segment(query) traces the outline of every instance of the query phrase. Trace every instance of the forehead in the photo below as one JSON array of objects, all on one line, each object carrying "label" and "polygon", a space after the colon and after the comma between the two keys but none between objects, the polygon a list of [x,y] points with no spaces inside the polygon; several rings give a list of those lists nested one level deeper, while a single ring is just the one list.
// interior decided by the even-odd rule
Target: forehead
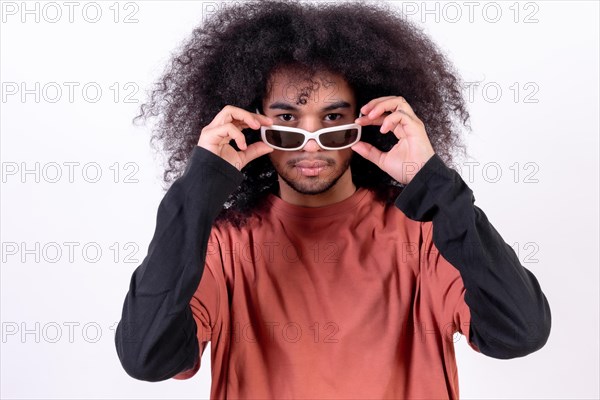
[{"label": "forehead", "polygon": [[267,103],[277,101],[283,101],[298,105],[305,104],[310,101],[318,103],[323,103],[334,102],[342,100],[352,103],[354,99],[353,91],[342,75],[337,74],[325,71],[321,71],[312,76],[303,76],[291,70],[281,70],[272,74],[269,79],[267,86],[267,97],[264,99]]}]

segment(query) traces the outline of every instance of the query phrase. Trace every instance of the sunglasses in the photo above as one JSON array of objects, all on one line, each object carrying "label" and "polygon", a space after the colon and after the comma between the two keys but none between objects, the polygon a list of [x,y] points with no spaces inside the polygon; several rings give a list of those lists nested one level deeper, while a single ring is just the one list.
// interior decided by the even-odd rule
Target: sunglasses
[{"label": "sunglasses", "polygon": [[[357,143],[361,137],[361,125],[354,123],[320,129],[314,132],[310,132],[300,128],[275,125],[267,126],[261,126],[261,135],[262,141],[272,148],[285,151],[294,151],[301,150],[310,139],[314,139],[320,147],[326,150],[339,150],[347,148]],[[257,113],[262,114],[256,109]]]}]

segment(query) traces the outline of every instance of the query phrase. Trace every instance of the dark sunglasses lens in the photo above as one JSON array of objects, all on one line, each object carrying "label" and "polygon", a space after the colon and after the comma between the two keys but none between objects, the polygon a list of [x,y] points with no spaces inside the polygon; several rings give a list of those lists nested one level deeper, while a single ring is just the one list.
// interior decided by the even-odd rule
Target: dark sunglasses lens
[{"label": "dark sunglasses lens", "polygon": [[288,149],[300,147],[304,141],[304,137],[301,133],[282,131],[271,129],[265,130],[265,136],[268,143],[275,146]]},{"label": "dark sunglasses lens", "polygon": [[333,148],[342,147],[354,142],[355,142],[358,136],[358,129],[354,128],[352,129],[345,129],[337,131],[328,132],[320,135],[319,139],[324,146]]}]

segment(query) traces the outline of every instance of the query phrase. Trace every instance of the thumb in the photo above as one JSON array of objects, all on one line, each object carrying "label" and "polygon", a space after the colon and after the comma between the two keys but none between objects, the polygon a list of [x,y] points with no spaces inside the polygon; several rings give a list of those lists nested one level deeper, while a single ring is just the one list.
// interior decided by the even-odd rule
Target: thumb
[{"label": "thumb", "polygon": [[359,142],[351,147],[351,149],[360,155],[364,158],[370,161],[376,165],[379,166],[380,161],[383,154],[379,149],[368,143],[364,142]]}]

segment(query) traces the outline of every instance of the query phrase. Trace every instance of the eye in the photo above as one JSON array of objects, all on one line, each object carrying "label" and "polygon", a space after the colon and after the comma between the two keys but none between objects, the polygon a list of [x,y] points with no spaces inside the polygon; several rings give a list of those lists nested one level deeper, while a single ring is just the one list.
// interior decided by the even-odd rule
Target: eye
[{"label": "eye", "polygon": [[286,122],[290,122],[292,120],[293,116],[292,114],[281,114],[276,116]]},{"label": "eye", "polygon": [[326,117],[331,117],[333,118],[327,120],[331,121],[335,121],[340,119],[341,117],[342,119],[342,114],[336,113],[329,113],[331,114],[327,114]]}]

